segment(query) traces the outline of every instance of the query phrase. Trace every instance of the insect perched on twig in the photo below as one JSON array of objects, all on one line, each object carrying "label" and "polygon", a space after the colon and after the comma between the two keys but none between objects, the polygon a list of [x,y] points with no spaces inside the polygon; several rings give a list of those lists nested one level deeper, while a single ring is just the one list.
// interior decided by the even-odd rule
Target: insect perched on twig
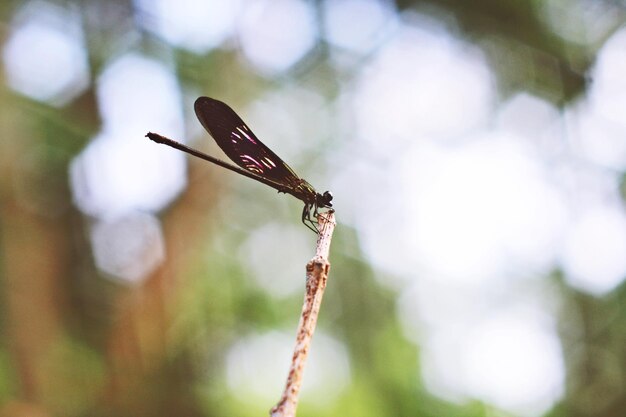
[{"label": "insect perched on twig", "polygon": [[218,145],[230,159],[239,166],[236,166],[155,133],[150,132],[146,136],[155,142],[165,144],[265,184],[275,189],[279,192],[290,194],[304,202],[301,220],[308,228],[318,234],[317,217],[319,209],[332,207],[332,202],[333,197],[330,190],[320,194],[305,180],[301,178],[279,157],[270,149],[259,140],[233,109],[223,102],[207,97],[199,97],[195,102],[194,106],[196,115],[204,127],[215,140]]}]

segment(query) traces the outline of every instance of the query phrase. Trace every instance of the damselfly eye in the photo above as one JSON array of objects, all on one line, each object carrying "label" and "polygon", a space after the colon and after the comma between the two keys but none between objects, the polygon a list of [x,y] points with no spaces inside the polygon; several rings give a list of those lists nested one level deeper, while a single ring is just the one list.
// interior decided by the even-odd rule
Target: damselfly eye
[{"label": "damselfly eye", "polygon": [[322,196],[322,199],[321,204],[324,206],[328,207],[332,207],[332,205],[331,200],[332,202],[333,197],[332,193],[329,191],[325,191]]}]

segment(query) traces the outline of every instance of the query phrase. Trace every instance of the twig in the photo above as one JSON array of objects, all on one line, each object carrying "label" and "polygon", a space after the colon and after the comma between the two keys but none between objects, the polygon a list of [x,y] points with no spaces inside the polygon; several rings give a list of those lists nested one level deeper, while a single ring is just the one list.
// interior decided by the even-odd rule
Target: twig
[{"label": "twig", "polygon": [[334,213],[330,211],[318,215],[319,229],[319,235],[316,248],[316,255],[306,264],[306,291],[296,339],[296,343],[285,388],[280,401],[270,411],[270,417],[295,417],[299,393],[302,381],[304,366],[308,355],[310,343],[314,332],[320,307],[328,276],[330,265],[328,258],[331,240],[335,225]]}]

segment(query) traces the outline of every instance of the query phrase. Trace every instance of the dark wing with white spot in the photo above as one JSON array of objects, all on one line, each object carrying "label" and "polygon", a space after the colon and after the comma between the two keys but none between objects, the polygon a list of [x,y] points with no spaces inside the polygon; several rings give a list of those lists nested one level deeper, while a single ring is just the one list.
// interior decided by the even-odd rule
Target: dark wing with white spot
[{"label": "dark wing with white spot", "polygon": [[302,181],[287,164],[259,140],[233,109],[223,102],[207,97],[199,97],[194,104],[196,115],[204,127],[210,134],[228,157],[239,166],[251,172],[286,185],[297,185]]}]

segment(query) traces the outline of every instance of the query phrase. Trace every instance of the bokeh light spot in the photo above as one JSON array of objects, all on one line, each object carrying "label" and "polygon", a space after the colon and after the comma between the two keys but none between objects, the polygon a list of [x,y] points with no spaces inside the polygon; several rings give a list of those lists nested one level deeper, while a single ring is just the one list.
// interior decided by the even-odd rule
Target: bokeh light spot
[{"label": "bokeh light spot", "polygon": [[[287,226],[274,223],[264,226],[252,232],[241,248],[241,259],[249,265],[251,273],[258,285],[274,296],[280,298],[288,297],[304,289],[304,281],[295,278],[303,276],[302,264],[306,261],[310,251],[310,242],[307,235],[302,234],[300,226]],[[278,250],[277,245],[268,245],[268,242],[289,242]],[[277,253],[281,253],[280,257],[273,256]]]},{"label": "bokeh light spot", "polygon": [[261,72],[272,75],[286,71],[295,64],[309,52],[316,42],[317,32],[313,15],[313,10],[310,4],[301,0],[254,0],[247,6],[239,26],[239,36],[243,53],[249,62]]},{"label": "bokeh light spot", "polygon": [[102,218],[118,217],[128,212],[137,210],[148,211],[158,211],[170,202],[182,190],[186,183],[184,155],[178,152],[172,152],[149,141],[141,135],[131,136],[117,135],[113,136],[104,134],[97,137],[74,160],[70,168],[71,185],[75,203],[84,212],[90,215]]},{"label": "bokeh light spot", "polygon": [[36,100],[47,102],[54,105],[63,105],[83,91],[89,83],[89,75],[86,51],[83,44],[83,36],[78,15],[60,7],[44,2],[37,1],[26,4],[17,16],[3,50],[3,58],[8,84],[15,90]]},{"label": "bokeh light spot", "polygon": [[587,209],[582,213],[569,231],[564,250],[563,259],[563,264],[568,282],[575,287],[591,293],[600,295],[612,290],[620,284],[626,276],[626,217],[621,206],[604,205]]},{"label": "bokeh light spot", "polygon": [[[387,30],[395,26],[396,20],[395,12],[389,2],[377,0],[341,0],[324,2],[324,16],[325,38],[332,44],[341,48],[360,53],[366,53],[370,51],[381,42]],[[356,18],[360,24],[353,24]]]},{"label": "bokeh light spot", "polygon": [[565,372],[560,343],[551,318],[535,308],[513,306],[493,312],[489,318],[467,323],[463,326],[445,326],[426,339],[424,345],[424,365],[423,374],[427,387],[438,394],[454,401],[461,402],[473,397],[490,403],[517,414],[527,416],[539,416],[551,408],[564,392]]},{"label": "bokeh light spot", "polygon": [[131,53],[115,59],[106,66],[99,78],[97,88],[99,109],[103,120],[103,131],[116,131],[133,132],[137,135],[145,135],[147,129],[172,135],[181,141],[185,141],[182,135],[184,131],[181,110],[181,99],[180,88],[174,74],[161,63],[137,54]]},{"label": "bokeh light spot", "polygon": [[358,81],[352,104],[355,108],[356,128],[361,138],[366,140],[380,152],[396,152],[395,147],[388,146],[388,141],[414,142],[427,137],[441,139],[461,138],[472,130],[483,125],[490,114],[494,92],[490,71],[481,53],[453,37],[441,28],[432,28],[426,23],[419,21],[410,25],[406,24],[399,30],[394,38],[383,47]]},{"label": "bokeh light spot", "polygon": [[[277,392],[281,392],[285,377],[288,373],[288,362],[283,359],[291,357],[293,346],[293,337],[286,333],[271,332],[261,335],[250,336],[241,340],[231,348],[226,361],[226,370],[228,384],[233,394],[248,402],[251,396],[267,400],[275,398]],[[302,387],[302,401],[312,398],[318,407],[331,403],[337,398],[350,382],[350,367],[347,353],[342,343],[317,330],[307,363],[306,374]]]},{"label": "bokeh light spot", "polygon": [[236,18],[240,9],[240,1],[234,0],[134,0],[140,11],[140,23],[147,29],[161,36],[170,43],[198,53],[203,53],[219,45],[234,32]]},{"label": "bokeh light spot", "polygon": [[163,260],[165,255],[163,238],[160,223],[154,216],[144,213],[136,212],[117,219],[97,222],[91,232],[91,239],[96,265],[103,271],[115,277],[130,283],[138,283],[157,267]]},{"label": "bokeh light spot", "polygon": [[470,394],[524,415],[534,416],[542,414],[551,408],[564,392],[565,371],[559,339],[555,328],[535,312],[522,309],[500,314],[479,324],[469,336],[469,345],[463,361],[467,387]]}]

